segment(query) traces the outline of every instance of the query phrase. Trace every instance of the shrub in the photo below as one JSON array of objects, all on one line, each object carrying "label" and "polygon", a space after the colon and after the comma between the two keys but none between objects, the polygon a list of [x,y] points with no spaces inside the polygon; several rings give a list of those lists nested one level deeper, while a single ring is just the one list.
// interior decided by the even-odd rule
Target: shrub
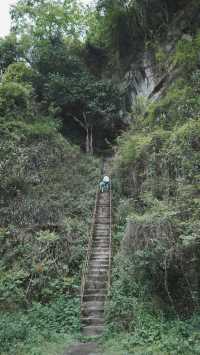
[{"label": "shrub", "polygon": [[183,39],[179,41],[176,48],[176,52],[174,56],[174,61],[176,65],[178,65],[182,66],[186,69],[191,71],[193,69],[198,65],[199,61],[199,55],[198,55],[200,48],[200,33],[198,33],[195,37],[190,40]]},{"label": "shrub", "polygon": [[0,334],[0,343],[1,353],[10,354],[22,353],[26,349],[30,354],[32,348],[37,345],[47,342],[55,341],[59,334],[63,336],[66,334],[73,334],[78,333],[80,328],[79,319],[79,298],[68,298],[63,296],[59,298],[53,303],[49,305],[41,305],[39,302],[34,304],[25,312],[20,311],[11,313],[1,313]]},{"label": "shrub", "polygon": [[23,111],[28,109],[28,106],[30,102],[30,99],[32,91],[31,86],[25,86],[19,83],[13,82],[7,82],[9,83],[4,83],[0,84],[0,107],[1,115],[5,115],[10,113],[14,114],[23,112]]}]

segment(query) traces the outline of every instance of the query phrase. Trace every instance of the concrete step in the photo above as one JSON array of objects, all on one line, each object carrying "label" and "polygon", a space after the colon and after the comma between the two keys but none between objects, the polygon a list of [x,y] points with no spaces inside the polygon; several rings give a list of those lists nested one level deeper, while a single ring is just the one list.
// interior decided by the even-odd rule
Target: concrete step
[{"label": "concrete step", "polygon": [[110,224],[98,223],[97,222],[94,226],[96,230],[104,230],[102,231],[106,230],[109,230],[110,228]]},{"label": "concrete step", "polygon": [[102,224],[103,223],[105,225],[110,225],[110,218],[108,217],[101,216],[97,216],[96,219],[96,224]]},{"label": "concrete step", "polygon": [[105,267],[109,268],[109,260],[103,260],[94,259],[90,260],[89,264],[89,268],[91,267],[98,268]]},{"label": "concrete step", "polygon": [[95,289],[87,287],[85,289],[85,295],[102,295],[100,296],[104,295],[107,296],[107,289],[105,288],[100,288],[102,289],[98,290],[98,293]]},{"label": "concrete step", "polygon": [[109,197],[111,196],[107,195],[106,196],[104,195],[100,195],[99,198],[98,203],[99,205],[104,204],[108,204],[109,206],[110,202],[110,198]]},{"label": "concrete step", "polygon": [[83,301],[87,302],[94,301],[101,301],[105,302],[106,298],[106,294],[92,293],[94,294],[86,294],[86,291],[85,294],[83,298]]},{"label": "concrete step", "polygon": [[88,288],[96,289],[98,290],[104,288],[108,287],[107,286],[107,285],[106,281],[99,281],[87,280],[86,283],[85,287]]},{"label": "concrete step", "polygon": [[105,245],[102,247],[98,245],[97,246],[93,246],[92,248],[92,252],[99,252],[99,254],[101,254],[105,252],[108,252],[109,250],[109,245],[106,245],[105,247]]},{"label": "concrete step", "polygon": [[110,233],[109,232],[102,235],[102,233],[95,233],[93,239],[93,241],[98,240],[96,241],[103,240],[101,241],[106,241],[110,239]]},{"label": "concrete step", "polygon": [[[102,258],[102,256],[100,255],[100,259],[102,259],[102,261],[105,261],[104,259],[106,259],[107,260],[108,259],[107,254],[105,255],[105,257]],[[90,255],[90,261],[95,260],[96,258],[95,256],[93,257],[93,255],[92,254]],[[106,258],[105,258],[106,257]]]},{"label": "concrete step", "polygon": [[105,193],[100,193],[99,195],[98,202],[99,204],[104,203],[109,203],[110,202],[110,198],[108,197],[110,197],[108,193],[107,195],[106,191]]},{"label": "concrete step", "polygon": [[98,203],[97,206],[97,212],[101,209],[106,209],[104,210],[110,211],[110,205],[107,201],[107,203],[102,201]]},{"label": "concrete step", "polygon": [[[102,266],[103,267],[103,268],[108,267],[109,263],[109,258],[105,258],[101,259],[103,258],[99,259],[93,258],[89,260],[89,269],[90,267],[90,266],[94,266],[95,262],[96,263],[99,265],[97,266],[98,268]],[[101,264],[102,261],[102,265]]]},{"label": "concrete step", "polygon": [[106,240],[110,238],[110,233],[109,231],[105,233],[102,233],[102,231],[97,231],[97,232],[95,231],[94,233],[93,240],[97,239]]},{"label": "concrete step", "polygon": [[108,213],[102,212],[103,211],[99,212],[98,212],[95,218],[96,223],[98,224],[102,223],[107,224],[109,223],[110,225],[110,215],[109,217]]},{"label": "concrete step", "polygon": [[109,244],[109,242],[110,238],[106,237],[106,238],[103,236],[104,237],[100,236],[95,236],[95,238],[93,240],[93,246],[98,245],[103,245],[108,246]]},{"label": "concrete step", "polygon": [[103,224],[105,225],[102,224],[102,226],[100,225],[94,227],[94,230],[97,234],[97,232],[102,235],[104,235],[109,232],[110,232],[110,225],[106,224],[108,225]]},{"label": "concrete step", "polygon": [[96,242],[94,243],[92,248],[95,250],[99,250],[103,249],[101,250],[107,250],[105,249],[109,250],[109,241],[105,242],[107,243],[103,242]]},{"label": "concrete step", "polygon": [[99,318],[93,317],[82,317],[81,319],[81,323],[84,325],[88,326],[89,325],[103,325],[104,323],[104,317],[97,317]]},{"label": "concrete step", "polygon": [[96,219],[95,226],[104,226],[104,228],[109,228],[110,226],[110,219],[105,219],[104,217],[104,222],[102,221],[102,217],[101,219],[97,217]]},{"label": "concrete step", "polygon": [[95,229],[93,238],[95,239],[97,237],[101,237],[101,238],[105,237],[109,237],[110,233],[110,231],[108,228],[107,230],[103,229]]},{"label": "concrete step", "polygon": [[100,307],[102,308],[92,307],[88,308],[90,307],[83,308],[81,310],[81,315],[82,317],[86,317],[89,318],[87,317],[103,318],[104,316],[104,306]]},{"label": "concrete step", "polygon": [[99,325],[93,326],[95,325],[89,325],[91,326],[87,326],[83,327],[83,331],[82,332],[83,336],[99,336],[103,333],[104,329],[104,325]]},{"label": "concrete step", "polygon": [[103,228],[95,227],[94,230],[94,236],[99,236],[97,235],[101,236],[105,236],[109,234],[108,233],[110,232],[110,227],[108,228]]},{"label": "concrete step", "polygon": [[98,244],[96,244],[92,246],[92,250],[99,251],[99,252],[103,252],[109,250],[109,244],[108,242],[105,246],[105,244],[101,246],[101,243],[99,246],[99,242]]},{"label": "concrete step", "polygon": [[91,264],[98,263],[96,264],[101,264],[102,261],[103,265],[102,263],[103,266],[109,265],[109,258],[101,258],[99,259],[94,257],[90,259],[89,262],[89,266],[91,262]]},{"label": "concrete step", "polygon": [[93,250],[91,254],[91,256],[92,256],[107,257],[109,254],[109,250],[107,247],[106,250],[101,251],[103,250],[93,249]]},{"label": "concrete step", "polygon": [[91,261],[95,260],[108,261],[109,261],[109,253],[105,254],[103,254],[99,255],[99,253],[96,253],[92,254],[90,259]]},{"label": "concrete step", "polygon": [[86,284],[85,286],[89,288],[99,288],[97,289],[105,288],[107,287],[107,283],[106,280],[98,280],[86,279]]},{"label": "concrete step", "polygon": [[106,236],[106,237],[101,235],[100,236],[96,236],[94,237],[92,247],[97,246],[109,246],[109,244],[110,238]]},{"label": "concrete step", "polygon": [[99,252],[100,250],[100,255],[107,255],[109,253],[110,249],[109,247],[105,247],[102,249],[101,247],[101,250],[98,246],[98,248],[93,248],[93,250],[95,254]]},{"label": "concrete step", "polygon": [[[110,211],[108,211],[107,209],[106,214],[104,210],[99,208],[99,211],[96,212],[95,219],[95,223],[104,223],[104,220],[106,224],[110,222]],[[96,221],[100,220],[99,221],[99,222]]]},{"label": "concrete step", "polygon": [[99,203],[98,201],[97,205],[96,214],[100,212],[101,213],[106,213],[106,217],[108,217],[110,213],[110,202],[108,201],[107,203],[103,202]]},{"label": "concrete step", "polygon": [[101,253],[103,254],[96,253],[92,253],[90,259],[91,260],[97,259],[100,260],[107,260],[109,257],[109,253]]},{"label": "concrete step", "polygon": [[[101,269],[103,274],[103,272],[108,272],[109,270],[109,265],[107,261],[106,263],[108,264],[102,264],[98,263],[98,260],[97,263],[95,259],[96,264],[95,262],[95,264],[91,264],[89,269],[88,270],[88,274],[91,270],[91,272],[100,272],[100,268]],[[103,271],[102,269],[103,267],[104,269]]]},{"label": "concrete step", "polygon": [[108,193],[106,192],[102,193],[99,195],[98,203],[100,204],[103,203],[107,203],[105,202],[109,203],[110,202],[110,198],[108,197],[110,197]]},{"label": "concrete step", "polygon": [[87,302],[83,302],[81,308],[82,310],[87,308],[88,309],[103,310],[104,304],[104,302],[100,301],[91,301]]},{"label": "concrete step", "polygon": [[95,233],[93,237],[93,241],[95,242],[96,241],[100,241],[104,242],[109,241],[110,237],[110,233],[108,231],[107,235],[105,232],[103,235],[101,231],[101,233],[99,232],[100,233]]},{"label": "concrete step", "polygon": [[91,254],[91,255],[94,254],[99,254],[99,256],[106,255],[107,255],[108,251],[109,253],[109,248],[107,247],[106,249],[100,250],[100,248],[93,248]]},{"label": "concrete step", "polygon": [[106,220],[106,224],[108,219],[110,220],[110,207],[99,207],[96,212],[95,219],[96,222],[99,218],[100,223],[101,222],[105,219]]},{"label": "concrete step", "polygon": [[109,269],[106,267],[105,269],[101,269],[97,267],[93,267],[88,270],[88,274],[86,275],[100,275],[98,276],[104,275],[106,274],[107,276]]},{"label": "concrete step", "polygon": [[96,262],[100,264],[103,263],[107,263],[104,265],[109,265],[109,256],[101,257],[94,255],[95,256],[91,256],[90,261],[92,263]]},{"label": "concrete step", "polygon": [[107,237],[108,238],[110,234],[110,233],[109,229],[105,234],[105,231],[99,230],[98,231],[94,231],[93,240],[97,239],[95,238],[100,239],[98,238],[103,239]]},{"label": "concrete step", "polygon": [[97,258],[103,259],[108,258],[109,254],[109,250],[108,250],[104,252],[98,252],[97,250],[97,253],[94,249],[94,252],[93,250],[90,256],[90,258],[99,257]]},{"label": "concrete step", "polygon": [[102,269],[98,268],[93,268],[93,267],[89,269],[88,270],[87,274],[90,275],[90,274],[92,275],[96,274],[94,275],[98,275],[100,276],[106,274],[108,272],[108,268],[106,267]]},{"label": "concrete step", "polygon": [[97,280],[102,281],[107,280],[108,276],[108,273],[106,272],[100,272],[102,273],[96,272],[91,272],[91,271],[87,274],[86,278],[87,276],[87,280],[94,280],[99,281]]},{"label": "concrete step", "polygon": [[108,267],[104,266],[106,267],[97,267],[93,266],[95,267],[90,267],[89,271],[88,269],[88,274],[89,274],[93,273],[91,274],[98,273],[100,275],[108,272]]},{"label": "concrete step", "polygon": [[102,282],[107,280],[108,278],[107,274],[105,273],[104,275],[94,274],[89,273],[87,277],[88,281],[100,281],[98,282],[102,281]]}]

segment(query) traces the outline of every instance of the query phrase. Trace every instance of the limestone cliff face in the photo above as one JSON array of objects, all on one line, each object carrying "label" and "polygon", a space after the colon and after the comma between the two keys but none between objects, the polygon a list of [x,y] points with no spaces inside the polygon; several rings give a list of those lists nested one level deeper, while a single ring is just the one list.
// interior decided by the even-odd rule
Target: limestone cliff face
[{"label": "limestone cliff face", "polygon": [[[194,5],[190,4],[175,15],[172,23],[168,25],[168,29],[162,41],[158,40],[157,43],[150,43],[151,49],[144,51],[137,55],[137,59],[131,61],[129,68],[125,73],[120,83],[121,92],[124,98],[124,111],[129,111],[130,112],[136,101],[136,98],[141,96],[152,100],[153,101],[160,98],[167,89],[170,84],[179,74],[178,68],[170,61],[175,50],[178,40],[183,39],[191,42],[193,34],[199,26],[200,20],[200,14]],[[156,63],[156,46],[158,46],[162,51],[163,56],[165,56],[164,60],[165,64],[165,70],[160,70],[158,63]]]},{"label": "limestone cliff face", "polygon": [[127,105],[133,106],[135,101],[138,96],[149,97],[153,91],[155,87],[157,81],[156,76],[154,69],[154,64],[152,54],[146,51],[141,57],[141,63],[132,63],[129,71],[125,74],[123,84],[123,88],[126,92],[127,96]]}]

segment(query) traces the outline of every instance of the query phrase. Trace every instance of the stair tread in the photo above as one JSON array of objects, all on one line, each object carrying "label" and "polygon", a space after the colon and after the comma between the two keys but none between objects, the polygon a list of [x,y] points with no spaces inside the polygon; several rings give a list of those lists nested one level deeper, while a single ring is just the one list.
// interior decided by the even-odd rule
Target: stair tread
[{"label": "stair tread", "polygon": [[106,277],[107,276],[107,272],[105,272],[101,274],[97,274],[95,273],[91,274],[91,273],[86,275],[87,279],[87,281],[90,276],[93,277],[101,277],[99,278]]},{"label": "stair tread", "polygon": [[108,261],[107,260],[109,259],[109,255],[104,257],[101,257],[97,255],[92,255],[90,259],[91,260]]},{"label": "stair tread", "polygon": [[107,257],[109,255],[109,251],[105,252],[93,251],[91,254],[91,256],[95,255],[99,256],[98,255],[101,257],[105,257],[103,256]]},{"label": "stair tread", "polygon": [[103,250],[109,250],[109,245],[95,245],[94,244],[93,249],[97,251],[100,250],[98,251]]},{"label": "stair tread", "polygon": [[108,264],[105,265],[109,265],[109,257],[105,258],[101,258],[97,256],[93,255],[95,256],[93,256],[90,258],[90,262],[94,262],[92,263],[96,262],[103,263],[103,262]]},{"label": "stair tread", "polygon": [[95,300],[91,301],[84,301],[82,304],[82,308],[86,309],[85,308],[85,307],[89,308],[93,308],[97,309],[95,308],[103,309],[104,307],[104,302],[102,301],[98,301]]},{"label": "stair tread", "polygon": [[102,302],[97,303],[97,301],[90,301],[88,302],[83,302],[82,306],[82,310],[102,310],[103,312],[104,308],[104,303]]},{"label": "stair tread", "polygon": [[97,336],[103,333],[105,326],[103,325],[92,325],[88,326],[83,326],[83,335],[92,336]]},{"label": "stair tread", "polygon": [[93,259],[89,261],[91,262],[88,264],[93,267],[99,267],[106,266],[108,269],[109,265],[108,261],[104,261],[95,259]]},{"label": "stair tread", "polygon": [[[92,294],[92,295],[85,293],[84,296],[90,296],[94,297],[98,296],[102,296],[101,294],[97,293]],[[103,293],[103,296],[106,296],[106,292],[104,295]]]},{"label": "stair tread", "polygon": [[93,279],[90,283],[89,279],[86,283],[86,287],[88,284],[98,285],[102,285],[102,286],[106,284],[106,282],[104,281],[95,281],[94,283]]},{"label": "stair tread", "polygon": [[[85,288],[86,291],[85,292],[84,296],[87,296],[92,294],[93,295],[95,294],[92,292],[96,292],[96,290],[88,288]],[[104,294],[102,295],[107,295],[107,289],[106,288],[102,288],[101,291],[101,293],[98,292],[97,295],[101,295]],[[91,292],[92,293],[87,293],[87,292]],[[106,293],[103,292],[104,290],[105,292]]]},{"label": "stair tread", "polygon": [[108,268],[106,268],[103,270],[102,270],[95,268],[90,268],[90,270],[87,275],[91,274],[89,273],[94,273],[92,274],[97,273],[101,275],[102,274],[107,274],[108,270]]},{"label": "stair tread", "polygon": [[87,278],[92,277],[93,278],[94,277],[98,278],[97,277],[101,278],[107,276],[107,272],[102,273],[101,274],[99,273],[89,273],[85,276],[87,276]]},{"label": "stair tread", "polygon": [[87,321],[104,321],[104,317],[81,317],[81,321],[84,321],[82,322]]}]

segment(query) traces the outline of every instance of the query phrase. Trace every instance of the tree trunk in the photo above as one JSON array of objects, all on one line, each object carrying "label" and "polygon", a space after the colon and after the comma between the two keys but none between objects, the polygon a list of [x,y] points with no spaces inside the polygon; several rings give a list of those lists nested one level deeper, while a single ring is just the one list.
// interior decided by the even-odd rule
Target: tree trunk
[{"label": "tree trunk", "polygon": [[87,120],[85,113],[83,113],[84,122],[83,122],[75,116],[72,116],[75,121],[83,128],[86,134],[85,149],[87,154],[88,153],[93,154],[93,127],[90,126]]},{"label": "tree trunk", "polygon": [[90,153],[90,142],[89,129],[87,126],[85,130],[86,130],[86,153]]},{"label": "tree trunk", "polygon": [[90,152],[92,155],[94,151],[93,148],[93,129],[91,126],[90,131]]}]

